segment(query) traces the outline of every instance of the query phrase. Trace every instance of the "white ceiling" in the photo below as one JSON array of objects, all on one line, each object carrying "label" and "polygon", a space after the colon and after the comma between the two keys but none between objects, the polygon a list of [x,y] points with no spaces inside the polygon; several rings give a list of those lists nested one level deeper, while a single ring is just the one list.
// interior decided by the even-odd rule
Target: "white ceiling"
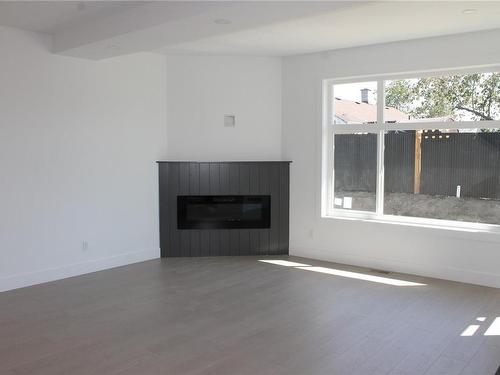
[{"label": "white ceiling", "polygon": [[[0,24],[53,35],[55,52],[85,58],[98,59],[141,51],[153,51],[163,53],[285,56],[289,55],[403,40],[500,28],[500,1],[251,1],[100,1],[88,2],[66,1],[0,1]],[[213,23],[219,19],[230,20],[229,24]],[[463,14],[465,9],[476,9],[474,14]]]},{"label": "white ceiling", "polygon": [[46,33],[52,34],[69,27],[73,26],[77,23],[83,23],[99,17],[104,17],[138,5],[143,4],[143,2],[137,1],[4,1],[0,0],[0,25],[15,27],[30,31]]},{"label": "white ceiling", "polygon": [[[375,2],[337,10],[323,14],[255,28],[166,47],[159,50],[164,53],[188,53],[228,54],[284,56],[381,43],[500,28],[500,2],[439,2],[407,2]],[[477,13],[469,14],[462,13],[467,9],[476,9]]]}]

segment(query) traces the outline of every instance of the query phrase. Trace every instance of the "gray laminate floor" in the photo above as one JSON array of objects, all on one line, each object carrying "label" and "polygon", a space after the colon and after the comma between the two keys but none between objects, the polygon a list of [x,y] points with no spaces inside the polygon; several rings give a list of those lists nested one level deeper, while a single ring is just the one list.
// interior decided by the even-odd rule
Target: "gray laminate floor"
[{"label": "gray laminate floor", "polygon": [[[0,294],[0,374],[70,375],[79,374],[147,375],[153,374],[494,374],[500,362],[500,318],[500,290],[496,289],[398,274],[385,275],[363,269],[297,258],[272,258],[304,263],[303,267],[260,262],[257,257],[223,257],[219,258],[175,258],[151,261]],[[416,285],[385,279],[366,280],[370,275],[422,284]]]}]

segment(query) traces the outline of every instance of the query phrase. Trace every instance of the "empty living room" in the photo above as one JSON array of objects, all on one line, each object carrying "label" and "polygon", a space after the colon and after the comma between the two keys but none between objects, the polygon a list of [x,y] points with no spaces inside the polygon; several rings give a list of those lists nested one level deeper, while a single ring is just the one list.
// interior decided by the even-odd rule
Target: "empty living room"
[{"label": "empty living room", "polygon": [[500,375],[500,1],[0,1],[0,375]]}]

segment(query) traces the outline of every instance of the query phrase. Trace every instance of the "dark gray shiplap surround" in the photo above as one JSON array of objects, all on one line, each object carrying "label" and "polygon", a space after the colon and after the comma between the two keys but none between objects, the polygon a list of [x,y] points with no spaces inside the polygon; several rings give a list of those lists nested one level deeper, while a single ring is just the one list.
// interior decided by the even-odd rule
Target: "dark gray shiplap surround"
[{"label": "dark gray shiplap surround", "polygon": [[[160,242],[161,257],[181,257],[239,255],[269,255],[288,254],[289,236],[289,161],[242,162],[195,162],[159,161]],[[181,230],[177,229],[177,195],[225,195],[271,195],[271,229],[211,229]]]}]

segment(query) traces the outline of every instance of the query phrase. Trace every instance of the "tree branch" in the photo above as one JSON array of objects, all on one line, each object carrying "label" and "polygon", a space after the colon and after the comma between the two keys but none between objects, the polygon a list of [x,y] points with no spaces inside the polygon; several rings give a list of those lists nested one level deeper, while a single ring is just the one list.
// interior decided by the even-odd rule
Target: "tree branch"
[{"label": "tree branch", "polygon": [[456,109],[463,110],[474,114],[478,116],[483,120],[492,120],[494,119],[489,116],[484,114],[474,109],[469,108],[459,105],[455,106]]}]

